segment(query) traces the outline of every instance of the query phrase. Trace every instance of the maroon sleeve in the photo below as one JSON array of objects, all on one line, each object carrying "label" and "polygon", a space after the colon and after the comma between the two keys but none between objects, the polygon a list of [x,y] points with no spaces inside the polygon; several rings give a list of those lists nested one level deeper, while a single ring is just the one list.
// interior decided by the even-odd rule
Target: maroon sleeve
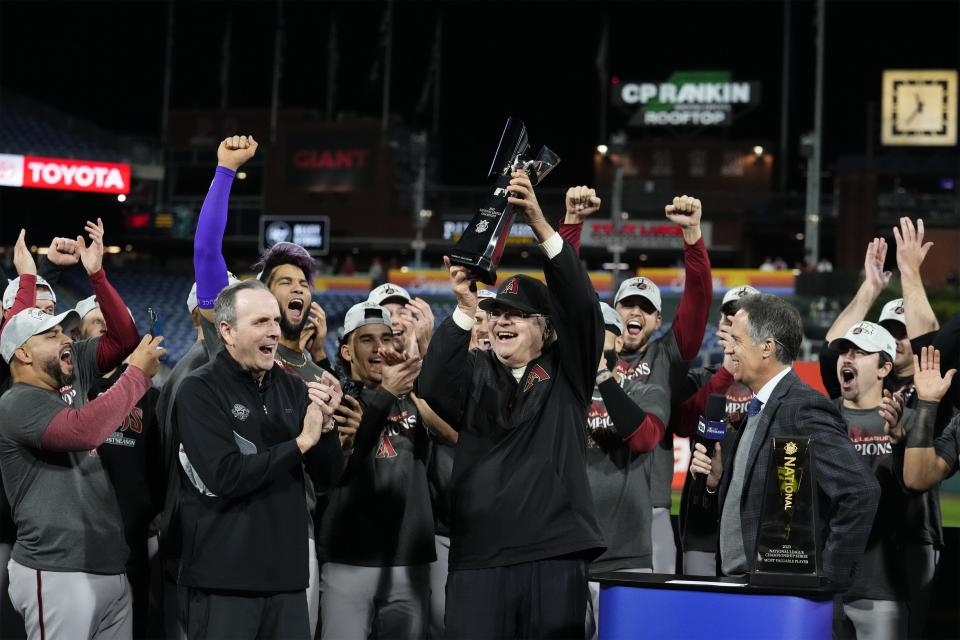
[{"label": "maroon sleeve", "polygon": [[108,281],[102,268],[89,276],[90,281],[106,324],[106,333],[100,338],[97,351],[97,366],[101,372],[109,372],[118,366],[138,345],[139,337],[136,327],[120,296]]},{"label": "maroon sleeve", "polygon": [[710,395],[716,393],[725,394],[734,381],[733,375],[725,368],[721,367],[698,391],[680,405],[679,414],[673,426],[673,433],[681,437],[691,437],[696,431],[700,416],[704,414],[707,400]]},{"label": "maroon sleeve", "polygon": [[647,413],[644,419],[638,427],[624,441],[633,453],[644,453],[653,450],[664,436],[665,428],[661,420],[651,413]]},{"label": "maroon sleeve", "polygon": [[573,248],[575,253],[579,256],[581,247],[580,238],[582,231],[583,223],[575,224],[568,224],[562,221],[559,224],[558,231],[562,238]]},{"label": "maroon sleeve", "polygon": [[130,365],[111,388],[79,410],[68,407],[57,413],[47,426],[41,437],[41,448],[53,451],[89,451],[101,445],[122,423],[136,403],[151,386],[151,380],[141,369]]},{"label": "maroon sleeve", "polygon": [[712,277],[709,258],[702,238],[693,244],[684,244],[685,279],[684,290],[672,326],[682,359],[687,362],[696,356],[702,344],[712,299]]},{"label": "maroon sleeve", "polygon": [[[20,276],[19,284],[16,296],[7,318],[11,318],[22,310],[36,306],[36,274],[25,274]],[[0,328],[0,333],[2,333],[2,328]]]}]

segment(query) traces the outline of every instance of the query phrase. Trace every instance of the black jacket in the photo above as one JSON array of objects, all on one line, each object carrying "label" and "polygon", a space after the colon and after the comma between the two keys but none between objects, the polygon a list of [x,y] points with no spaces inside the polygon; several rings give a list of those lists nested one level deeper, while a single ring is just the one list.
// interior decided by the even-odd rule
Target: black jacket
[{"label": "black jacket", "polygon": [[[281,592],[305,589],[308,583],[308,521],[303,472],[303,461],[319,489],[331,487],[342,471],[343,458],[336,429],[326,434],[306,456],[302,456],[294,439],[300,434],[309,402],[304,383],[276,366],[265,374],[260,387],[225,350],[183,380],[175,400],[176,429],[195,477],[185,471],[181,454],[181,516],[183,539],[179,584],[205,589],[256,592]],[[206,490],[198,488],[197,478]]]},{"label": "black jacket", "polygon": [[528,364],[519,383],[492,352],[467,351],[470,335],[449,318],[442,323],[430,344],[418,384],[420,396],[460,433],[452,476],[451,570],[496,567],[575,554],[592,560],[605,548],[596,518],[586,471],[586,418],[603,344],[603,323],[597,297],[583,267],[571,247],[565,242],[561,252],[544,265],[558,341]]}]

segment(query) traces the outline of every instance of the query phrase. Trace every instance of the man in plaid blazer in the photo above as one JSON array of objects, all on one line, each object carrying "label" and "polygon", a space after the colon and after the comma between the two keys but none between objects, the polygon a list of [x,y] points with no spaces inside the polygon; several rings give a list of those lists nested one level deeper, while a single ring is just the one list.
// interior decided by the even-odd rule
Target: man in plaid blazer
[{"label": "man in plaid blazer", "polygon": [[734,377],[752,390],[756,398],[750,404],[748,422],[739,432],[731,453],[720,461],[718,446],[711,463],[702,444],[698,444],[691,469],[693,473],[709,473],[705,505],[716,510],[719,521],[720,567],[724,575],[744,575],[754,568],[764,490],[770,462],[772,437],[793,435],[810,436],[814,451],[813,464],[818,486],[818,542],[820,546],[820,567],[824,575],[839,586],[848,585],[868,538],[879,498],[880,486],[849,440],[844,422],[836,409],[824,396],[801,381],[791,367],[802,340],[802,325],[798,312],[787,302],[775,296],[762,294],[746,298],[735,316],[726,344],[735,366]]}]

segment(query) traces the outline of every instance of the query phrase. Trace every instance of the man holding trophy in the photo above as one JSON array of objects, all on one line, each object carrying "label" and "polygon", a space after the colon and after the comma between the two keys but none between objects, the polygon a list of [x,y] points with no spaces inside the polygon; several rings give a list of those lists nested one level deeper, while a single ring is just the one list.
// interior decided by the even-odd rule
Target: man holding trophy
[{"label": "man holding trophy", "polygon": [[[573,250],[547,222],[534,195],[532,179],[542,178],[544,165],[516,165],[525,144],[509,144],[513,156],[498,179],[505,204],[515,208],[532,229],[546,258],[544,265],[547,284],[521,274],[506,279],[493,298],[478,299],[474,280],[495,281],[495,268],[510,221],[482,209],[470,224],[477,235],[492,227],[503,233],[487,235],[471,264],[459,246],[446,261],[458,308],[437,328],[419,380],[419,395],[460,433],[454,466],[446,627],[447,637],[583,637],[586,608],[588,565],[604,546],[594,512],[585,466],[586,413],[603,344],[604,325],[597,299],[587,274]],[[492,351],[467,351],[478,305],[488,313]],[[509,218],[513,211],[499,210]]]}]

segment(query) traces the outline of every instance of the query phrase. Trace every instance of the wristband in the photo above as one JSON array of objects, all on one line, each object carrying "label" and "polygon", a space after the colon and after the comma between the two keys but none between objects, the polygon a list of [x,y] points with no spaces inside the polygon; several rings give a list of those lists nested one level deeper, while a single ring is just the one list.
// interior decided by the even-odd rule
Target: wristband
[{"label": "wristband", "polygon": [[939,403],[931,401],[918,400],[916,410],[916,418],[913,427],[906,435],[906,448],[929,448],[933,446],[933,428]]}]

